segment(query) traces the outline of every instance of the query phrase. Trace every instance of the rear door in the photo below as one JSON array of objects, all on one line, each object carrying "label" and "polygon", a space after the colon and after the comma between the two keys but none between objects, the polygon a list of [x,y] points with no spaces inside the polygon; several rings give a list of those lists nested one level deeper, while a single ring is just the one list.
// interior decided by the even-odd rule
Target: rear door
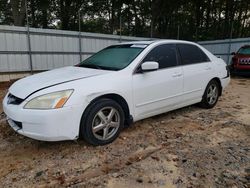
[{"label": "rear door", "polygon": [[183,94],[183,99],[184,101],[189,100],[196,100],[202,97],[204,90],[211,78],[212,72],[212,64],[210,60],[207,56],[198,46],[191,44],[186,44],[182,43],[184,44],[177,44],[181,58],[181,62],[183,66],[184,83]]},{"label": "rear door", "polygon": [[159,63],[159,69],[154,71],[142,73],[139,69],[134,73],[133,78],[133,95],[135,107],[135,116],[137,120],[157,114],[161,113],[165,111],[175,105],[179,103],[182,94],[183,84],[183,75],[181,66],[178,66],[176,44],[164,44],[158,46],[153,49],[148,53],[141,63],[148,61],[155,61]]}]

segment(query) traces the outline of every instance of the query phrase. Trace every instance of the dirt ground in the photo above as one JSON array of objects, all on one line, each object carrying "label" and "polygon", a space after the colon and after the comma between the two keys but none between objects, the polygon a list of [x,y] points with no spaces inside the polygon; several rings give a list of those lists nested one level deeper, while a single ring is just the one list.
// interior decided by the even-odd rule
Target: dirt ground
[{"label": "dirt ground", "polygon": [[[57,187],[61,186],[82,187],[104,187],[113,188],[134,187],[138,188],[151,187],[236,187],[250,187],[250,78],[234,78],[226,90],[215,108],[207,110],[194,106],[188,107],[141,121],[124,130],[118,139],[110,145],[98,147],[89,146],[83,141],[74,142],[70,141],[52,143],[37,141],[16,134],[6,123],[4,115],[0,116],[0,187]],[[0,101],[7,91],[3,89],[0,92]]]}]

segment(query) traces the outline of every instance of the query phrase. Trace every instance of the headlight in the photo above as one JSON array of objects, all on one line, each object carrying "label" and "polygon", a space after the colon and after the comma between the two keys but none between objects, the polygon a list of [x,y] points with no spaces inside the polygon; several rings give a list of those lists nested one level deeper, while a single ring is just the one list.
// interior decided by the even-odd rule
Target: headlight
[{"label": "headlight", "polygon": [[63,107],[63,106],[69,98],[73,92],[73,90],[65,90],[63,91],[55,92],[39,96],[32,99],[23,107],[26,109],[54,109]]}]

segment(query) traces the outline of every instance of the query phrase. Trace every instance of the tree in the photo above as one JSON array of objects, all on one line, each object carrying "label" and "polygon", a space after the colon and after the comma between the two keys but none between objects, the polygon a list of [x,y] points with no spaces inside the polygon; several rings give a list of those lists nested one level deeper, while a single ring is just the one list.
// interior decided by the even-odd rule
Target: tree
[{"label": "tree", "polygon": [[[124,1],[120,0],[33,0],[27,0],[28,7],[29,26],[43,28],[56,28],[66,30],[78,30],[78,22],[79,24],[78,11],[81,6],[81,31],[85,31],[103,33],[119,33],[120,25],[120,18],[122,27],[121,34],[126,35],[150,37],[152,33],[154,38],[177,38],[179,30],[180,39],[193,40],[203,40],[222,39],[230,37],[233,25],[232,37],[250,37],[250,5],[249,0],[164,0],[128,0]],[[0,0],[0,24],[5,24],[21,26],[25,26],[25,0]]]}]

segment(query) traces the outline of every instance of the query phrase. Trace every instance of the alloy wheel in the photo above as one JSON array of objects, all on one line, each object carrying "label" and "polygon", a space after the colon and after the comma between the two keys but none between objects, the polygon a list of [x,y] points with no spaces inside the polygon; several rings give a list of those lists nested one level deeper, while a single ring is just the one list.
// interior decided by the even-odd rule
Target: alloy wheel
[{"label": "alloy wheel", "polygon": [[211,84],[208,89],[207,92],[207,101],[211,106],[212,104],[213,106],[214,102],[215,104],[218,98],[218,89],[216,84]]},{"label": "alloy wheel", "polygon": [[111,138],[115,135],[119,128],[120,124],[120,115],[118,111],[113,107],[105,107],[98,111],[93,119],[92,124],[92,132],[95,137],[100,140],[107,140]]}]

